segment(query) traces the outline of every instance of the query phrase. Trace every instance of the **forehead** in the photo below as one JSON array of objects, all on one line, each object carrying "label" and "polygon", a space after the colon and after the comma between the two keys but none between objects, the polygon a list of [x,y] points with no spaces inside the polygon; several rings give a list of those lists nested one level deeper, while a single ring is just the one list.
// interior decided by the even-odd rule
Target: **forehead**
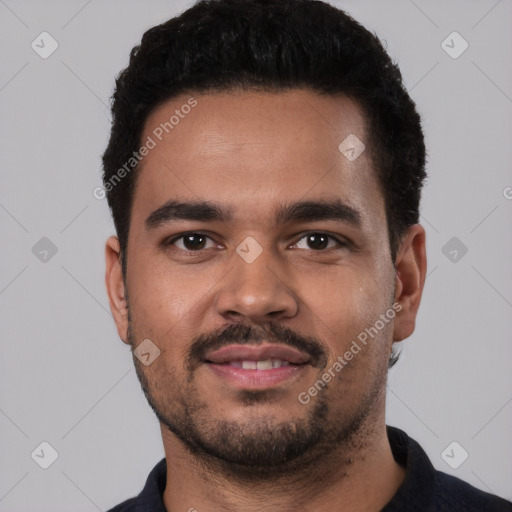
[{"label": "forehead", "polygon": [[277,204],[335,195],[358,210],[373,209],[375,214],[383,212],[383,201],[367,147],[354,161],[350,159],[339,149],[358,141],[367,145],[368,140],[364,114],[357,103],[347,97],[322,95],[306,90],[292,90],[277,93],[237,91],[211,94],[183,94],[164,103],[154,110],[146,121],[141,139],[142,145],[151,139],[153,147],[143,159],[139,167],[133,210],[134,220],[138,212],[149,214],[151,209],[175,197],[213,201],[227,205],[246,223],[260,223],[273,213]]}]

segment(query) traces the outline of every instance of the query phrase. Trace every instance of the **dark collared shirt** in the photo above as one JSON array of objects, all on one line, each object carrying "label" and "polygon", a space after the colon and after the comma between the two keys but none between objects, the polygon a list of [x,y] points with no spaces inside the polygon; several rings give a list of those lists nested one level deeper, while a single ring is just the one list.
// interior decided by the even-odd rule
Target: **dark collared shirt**
[{"label": "dark collared shirt", "polygon": [[[393,455],[396,461],[407,469],[404,481],[390,502],[380,512],[512,512],[512,503],[493,495],[486,493],[451,475],[435,470],[428,457],[420,445],[401,430],[394,427],[387,426],[387,433]],[[138,496],[127,500],[107,512],[167,512],[163,503],[163,494],[166,484],[166,461],[164,457],[153,469],[148,477],[144,488]]]}]

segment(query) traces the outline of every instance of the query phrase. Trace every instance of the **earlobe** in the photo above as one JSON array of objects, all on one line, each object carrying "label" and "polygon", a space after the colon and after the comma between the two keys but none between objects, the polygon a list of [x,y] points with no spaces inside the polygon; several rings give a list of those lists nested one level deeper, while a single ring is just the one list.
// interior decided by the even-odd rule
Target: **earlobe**
[{"label": "earlobe", "polygon": [[117,237],[112,236],[106,241],[105,252],[106,263],[105,282],[111,311],[120,337],[125,343],[129,344],[127,333],[128,331],[128,314],[125,285],[123,277],[120,255],[120,245]]},{"label": "earlobe", "polygon": [[395,302],[400,303],[401,309],[395,318],[393,341],[401,341],[407,338],[414,332],[416,316],[419,308],[426,276],[426,257],[425,230],[419,223],[409,227],[403,236],[401,244],[395,262],[396,275],[395,292]]}]

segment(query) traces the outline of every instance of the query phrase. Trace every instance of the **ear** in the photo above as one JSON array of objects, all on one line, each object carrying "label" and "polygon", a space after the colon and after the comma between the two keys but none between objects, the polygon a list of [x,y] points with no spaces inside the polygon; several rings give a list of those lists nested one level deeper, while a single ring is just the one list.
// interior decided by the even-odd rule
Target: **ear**
[{"label": "ear", "polygon": [[105,249],[106,265],[105,282],[111,311],[120,337],[125,343],[129,344],[128,337],[128,315],[127,302],[125,296],[125,287],[122,273],[122,269],[120,255],[120,245],[117,236],[112,236],[107,240]]},{"label": "ear", "polygon": [[414,332],[416,316],[418,311],[423,291],[426,275],[426,257],[425,230],[421,225],[415,224],[407,229],[402,239],[395,263],[396,274],[395,299],[402,307],[395,316],[393,341],[401,341],[407,338]]}]

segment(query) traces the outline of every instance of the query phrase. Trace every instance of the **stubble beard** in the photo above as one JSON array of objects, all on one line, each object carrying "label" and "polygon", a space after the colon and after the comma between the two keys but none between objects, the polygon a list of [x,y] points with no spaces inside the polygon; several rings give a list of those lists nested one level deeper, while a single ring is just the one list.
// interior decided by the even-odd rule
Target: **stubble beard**
[{"label": "stubble beard", "polygon": [[[219,474],[242,481],[277,481],[285,476],[287,480],[324,471],[334,453],[342,454],[341,464],[348,466],[353,462],[353,456],[365,448],[375,426],[376,405],[382,398],[382,391],[385,387],[387,371],[376,378],[367,396],[359,403],[356,413],[344,418],[334,417],[328,399],[329,384],[324,388],[309,405],[305,417],[279,421],[271,415],[253,415],[252,420],[241,422],[215,418],[207,402],[201,399],[194,382],[194,373],[189,373],[186,384],[178,382],[172,372],[167,369],[150,384],[145,373],[144,366],[134,354],[133,359],[142,390],[149,404],[163,427],[178,438],[200,466],[214,474]],[[250,417],[250,406],[271,401],[276,396],[272,390],[242,392],[241,397]],[[129,314],[128,338],[133,350],[136,346],[131,319]]]}]

